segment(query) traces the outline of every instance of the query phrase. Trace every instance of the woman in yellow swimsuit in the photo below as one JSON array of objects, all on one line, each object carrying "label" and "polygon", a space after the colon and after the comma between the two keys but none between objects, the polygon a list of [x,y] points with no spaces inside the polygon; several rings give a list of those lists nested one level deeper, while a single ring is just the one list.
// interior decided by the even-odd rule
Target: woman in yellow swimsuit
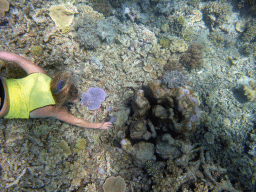
[{"label": "woman in yellow swimsuit", "polygon": [[57,73],[53,79],[46,75],[46,72],[41,68],[25,58],[13,53],[5,52],[0,52],[0,59],[10,62],[15,62],[29,74],[25,78],[19,79],[6,79],[0,76],[0,92],[1,96],[0,117],[9,118],[41,118],[52,117],[80,127],[93,128],[107,129],[113,125],[109,122],[99,123],[90,122],[76,117],[68,112],[62,105],[66,102],[73,102],[78,101],[78,91],[74,85],[69,82],[70,78],[68,73]]}]

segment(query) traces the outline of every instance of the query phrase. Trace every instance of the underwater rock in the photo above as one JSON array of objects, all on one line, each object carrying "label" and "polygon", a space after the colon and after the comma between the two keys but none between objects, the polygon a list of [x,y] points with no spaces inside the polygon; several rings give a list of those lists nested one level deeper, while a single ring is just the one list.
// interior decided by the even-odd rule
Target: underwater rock
[{"label": "underwater rock", "polygon": [[174,115],[172,119],[174,126],[175,131],[179,133],[193,133],[200,119],[201,114],[198,107],[200,103],[196,95],[191,91],[190,87],[186,86],[183,87],[180,87],[173,90],[174,101],[175,99],[177,103],[177,106],[174,111]]},{"label": "underwater rock", "polygon": [[247,23],[247,21],[243,19],[244,20],[238,20],[235,25],[236,32],[237,31],[241,33],[243,33],[245,31]]},{"label": "underwater rock", "polygon": [[154,155],[155,150],[154,145],[154,144],[149,142],[143,141],[141,141],[137,143],[132,146],[131,142],[129,139],[125,138],[120,143],[122,147],[122,149],[126,151],[128,153],[132,155],[143,163],[144,163],[149,160],[155,160],[156,158]]},{"label": "underwater rock", "polygon": [[147,123],[149,127],[151,132],[151,136],[154,138],[158,137],[157,136],[156,130],[153,124],[149,119],[147,122]]},{"label": "underwater rock", "polygon": [[164,106],[158,105],[156,105],[152,107],[152,114],[156,117],[160,119],[167,119],[168,117],[168,110],[163,107]]},{"label": "underwater rock", "polygon": [[210,144],[214,144],[214,140],[215,138],[214,134],[213,134],[209,132],[208,131],[205,135],[204,133],[204,137],[207,143]]},{"label": "underwater rock", "polygon": [[161,82],[159,81],[151,81],[148,86],[151,91],[152,97],[157,100],[157,103],[160,103],[167,98],[167,93],[161,86]]},{"label": "underwater rock", "polygon": [[129,139],[125,138],[126,139],[122,139],[120,143],[122,147],[122,149],[129,153],[131,153],[133,149],[132,146],[131,141]]},{"label": "underwater rock", "polygon": [[157,137],[156,148],[156,153],[161,157],[165,159],[174,159],[180,156],[181,155],[181,151],[177,148],[173,145],[175,145],[175,141],[169,133],[162,135]]},{"label": "underwater rock", "polygon": [[183,134],[191,133],[195,130],[196,126],[199,121],[201,114],[198,107],[200,103],[196,95],[192,92],[190,87],[186,86],[168,89],[163,86],[160,81],[151,81],[148,86],[150,90],[151,97],[156,100],[159,105],[152,106],[152,114],[159,120],[165,125],[173,129],[178,133],[185,133]]},{"label": "underwater rock", "polygon": [[126,188],[125,180],[120,176],[115,177],[111,176],[112,177],[107,178],[104,184],[103,185],[104,192],[125,192]]},{"label": "underwater rock", "polygon": [[125,124],[128,120],[131,109],[129,108],[124,108],[120,109],[117,113],[116,112],[114,116],[116,117],[115,124],[117,126],[124,126]]},{"label": "underwater rock", "polygon": [[147,130],[147,128],[145,124],[141,121],[135,121],[137,122],[133,122],[130,127],[130,135],[131,139],[143,139],[148,140],[151,136],[151,135]]},{"label": "underwater rock", "polygon": [[132,107],[134,111],[134,113],[133,117],[138,119],[142,119],[146,117],[148,114],[149,108],[150,110],[150,105],[148,100],[144,97],[144,91],[140,89],[141,90],[138,90],[135,96],[135,99],[133,100]]},{"label": "underwater rock", "polygon": [[149,142],[142,141],[138,143],[137,143],[133,146],[132,155],[133,155],[143,163],[144,163],[149,160],[154,160],[157,158],[154,155],[155,150],[154,148],[154,144],[153,144]]}]

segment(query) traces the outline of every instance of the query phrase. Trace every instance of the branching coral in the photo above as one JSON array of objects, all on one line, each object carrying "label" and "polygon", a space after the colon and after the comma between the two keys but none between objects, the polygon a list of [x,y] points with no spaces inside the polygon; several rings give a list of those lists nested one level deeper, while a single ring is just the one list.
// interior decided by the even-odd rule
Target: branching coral
[{"label": "branching coral", "polygon": [[240,9],[245,8],[246,12],[248,12],[248,9],[250,13],[254,15],[255,15],[256,5],[256,1],[254,0],[241,0],[238,4],[238,6]]},{"label": "branching coral", "polygon": [[250,20],[247,24],[246,29],[242,37],[242,39],[246,42],[250,42],[254,40],[256,36],[256,19],[254,19]]},{"label": "branching coral", "polygon": [[225,23],[227,19],[227,17],[231,14],[232,8],[230,4],[229,3],[218,1],[220,2],[210,2],[205,6],[204,11],[204,15],[206,15],[206,17],[205,17],[207,22],[210,26],[212,28],[218,27]]},{"label": "branching coral", "polygon": [[[177,155],[176,151],[172,151],[174,156],[170,156],[166,163],[166,169],[164,169],[165,165],[162,165],[158,162],[148,161],[145,166],[148,173],[152,180],[152,187],[153,191],[157,192],[170,191],[178,191],[179,188],[183,188],[183,191],[190,191],[190,185],[196,183],[196,188],[200,189],[202,187],[208,191],[208,190],[219,191],[225,190],[230,191],[236,191],[230,182],[226,174],[226,170],[217,165],[214,165],[210,158],[209,152],[205,152],[201,146],[197,144],[193,144],[185,142],[181,142],[173,139],[172,147],[177,148],[181,153]],[[201,184],[201,187],[199,185],[200,181],[205,181]]]}]

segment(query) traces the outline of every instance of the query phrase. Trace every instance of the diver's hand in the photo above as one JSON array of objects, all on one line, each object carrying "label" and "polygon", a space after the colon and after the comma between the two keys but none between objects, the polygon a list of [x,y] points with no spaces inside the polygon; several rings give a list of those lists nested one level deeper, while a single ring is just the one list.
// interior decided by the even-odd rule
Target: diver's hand
[{"label": "diver's hand", "polygon": [[99,129],[103,129],[106,130],[112,126],[112,123],[110,122],[106,122],[102,124],[100,128],[99,126]]}]

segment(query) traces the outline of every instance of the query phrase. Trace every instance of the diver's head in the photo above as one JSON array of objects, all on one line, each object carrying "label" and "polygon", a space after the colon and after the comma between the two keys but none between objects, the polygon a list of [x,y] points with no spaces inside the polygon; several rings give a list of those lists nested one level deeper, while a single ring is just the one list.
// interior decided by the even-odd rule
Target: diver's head
[{"label": "diver's head", "polygon": [[57,106],[60,106],[65,104],[66,103],[75,102],[79,101],[79,97],[78,90],[75,86],[74,84],[71,84],[70,79],[70,73],[68,72],[58,72],[54,77],[51,82],[50,88],[55,101]]}]

